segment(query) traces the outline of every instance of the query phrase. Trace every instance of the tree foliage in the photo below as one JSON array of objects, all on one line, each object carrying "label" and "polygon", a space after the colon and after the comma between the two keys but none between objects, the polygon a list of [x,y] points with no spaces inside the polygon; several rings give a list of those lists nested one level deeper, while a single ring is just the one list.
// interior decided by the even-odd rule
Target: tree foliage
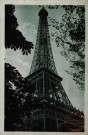
[{"label": "tree foliage", "polygon": [[33,44],[30,42],[26,41],[25,37],[23,36],[21,32],[17,29],[18,25],[17,19],[14,14],[15,8],[15,6],[13,5],[6,5],[5,8],[5,46],[6,48],[10,48],[15,50],[19,49],[23,52],[21,53],[28,55],[26,54],[30,53],[32,48],[33,48]]},{"label": "tree foliage", "polygon": [[18,130],[16,131],[31,130],[28,128],[32,126],[29,126],[30,124],[31,115],[30,112],[32,104],[32,93],[33,93],[35,89],[34,88],[31,84],[31,83],[26,80],[26,79],[22,77],[18,71],[17,72],[16,68],[7,63],[5,65],[5,129],[6,131],[10,131],[13,130],[11,131]]},{"label": "tree foliage", "polygon": [[[30,84],[32,83],[28,82],[25,78],[24,79],[21,75],[16,69],[16,68],[12,66],[8,63],[6,63],[5,66],[5,130],[9,131],[14,130],[24,130],[25,132],[25,126],[23,125],[27,124],[30,118],[25,120],[24,120],[29,110],[29,114],[30,116],[31,100],[31,94],[33,93],[34,87]],[[16,50],[19,49],[22,51],[23,55],[26,54],[26,55],[31,52],[32,47],[33,49],[33,44],[30,42],[26,41],[25,37],[23,36],[21,32],[17,29],[18,25],[17,19],[14,14],[15,8],[15,6],[13,5],[5,5],[5,48],[8,49],[8,48]],[[29,126],[28,124],[28,129],[26,130],[29,130]]]},{"label": "tree foliage", "polygon": [[[70,63],[70,71],[65,71],[68,73],[73,76],[73,81],[74,79],[76,83],[79,84],[80,89],[84,90],[84,86],[85,70],[85,56],[84,52],[85,48],[85,7],[83,6],[74,6],[68,5],[70,6],[61,6],[64,8],[65,12],[63,16],[62,15],[62,19],[61,23],[58,22],[54,19],[50,17],[49,16],[49,20],[52,27],[53,26],[55,32],[51,33],[51,35],[55,41],[57,46],[60,47],[61,47],[61,55],[65,57]],[[56,7],[53,7],[53,9],[56,9]]]}]

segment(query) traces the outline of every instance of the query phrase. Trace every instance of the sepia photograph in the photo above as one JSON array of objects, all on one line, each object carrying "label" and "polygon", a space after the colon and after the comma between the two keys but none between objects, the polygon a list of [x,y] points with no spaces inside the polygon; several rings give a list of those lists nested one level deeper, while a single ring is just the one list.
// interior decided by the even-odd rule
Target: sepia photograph
[{"label": "sepia photograph", "polygon": [[88,135],[88,38],[88,4],[87,0],[47,0],[49,1],[43,0],[12,0],[14,1],[6,0],[0,0],[0,135],[53,135]]},{"label": "sepia photograph", "polygon": [[85,80],[85,5],[25,5],[5,4],[4,8],[5,14],[5,67],[4,65],[5,70],[4,109],[4,131],[16,131],[39,132],[84,132],[85,128],[84,119],[85,121],[84,108]]}]

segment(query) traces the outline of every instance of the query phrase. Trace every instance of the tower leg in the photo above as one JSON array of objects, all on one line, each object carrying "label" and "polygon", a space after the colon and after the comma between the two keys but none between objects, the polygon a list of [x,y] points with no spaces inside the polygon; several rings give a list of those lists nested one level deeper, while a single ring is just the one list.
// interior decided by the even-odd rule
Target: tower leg
[{"label": "tower leg", "polygon": [[44,131],[46,131],[46,120],[45,113],[45,109],[44,111]]},{"label": "tower leg", "polygon": [[44,118],[44,131],[46,131],[46,118]]},{"label": "tower leg", "polygon": [[57,131],[59,130],[58,120],[56,119]]}]

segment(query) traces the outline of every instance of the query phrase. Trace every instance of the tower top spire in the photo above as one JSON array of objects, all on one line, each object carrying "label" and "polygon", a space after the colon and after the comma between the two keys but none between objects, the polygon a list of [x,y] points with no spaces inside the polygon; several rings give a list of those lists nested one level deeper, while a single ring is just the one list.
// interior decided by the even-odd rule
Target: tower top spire
[{"label": "tower top spire", "polygon": [[40,18],[45,19],[47,18],[48,14],[48,13],[44,7],[40,10],[39,14]]}]

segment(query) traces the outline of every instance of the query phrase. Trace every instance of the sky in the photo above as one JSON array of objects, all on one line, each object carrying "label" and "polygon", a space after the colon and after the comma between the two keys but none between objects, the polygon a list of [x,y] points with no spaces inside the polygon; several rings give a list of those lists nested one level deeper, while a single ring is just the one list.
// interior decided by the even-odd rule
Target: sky
[{"label": "sky", "polygon": [[[78,86],[72,78],[73,77],[64,71],[66,70],[70,70],[69,66],[69,62],[62,56],[61,56],[60,52],[60,48],[56,46],[56,45],[54,41],[55,40],[51,40],[51,42],[52,50],[56,67],[59,77],[60,75],[63,79],[62,84],[64,89],[70,100],[73,106],[82,111],[84,111],[84,91],[80,90]],[[24,37],[25,37],[27,41],[29,41],[33,42],[35,48],[37,32],[39,19],[38,12],[40,11],[41,7],[34,5],[36,6],[24,5],[15,5],[15,11],[14,13],[17,19],[19,25],[17,29],[19,29],[22,33]],[[33,57],[34,51],[34,49],[31,50],[31,54],[27,55],[22,55],[22,52],[19,50],[15,51],[10,49],[6,49],[5,54],[5,56],[6,62],[10,63],[12,65],[17,68],[17,69],[23,77],[25,77],[29,75],[31,65]],[[65,12],[63,8],[61,7],[60,7],[56,10],[57,9],[52,9],[52,10],[47,8],[47,6],[44,6],[46,10],[47,10],[49,15],[48,16],[53,18],[54,19],[58,22],[60,23],[61,22],[62,16]],[[50,34],[53,31],[52,27],[49,27]]]}]

